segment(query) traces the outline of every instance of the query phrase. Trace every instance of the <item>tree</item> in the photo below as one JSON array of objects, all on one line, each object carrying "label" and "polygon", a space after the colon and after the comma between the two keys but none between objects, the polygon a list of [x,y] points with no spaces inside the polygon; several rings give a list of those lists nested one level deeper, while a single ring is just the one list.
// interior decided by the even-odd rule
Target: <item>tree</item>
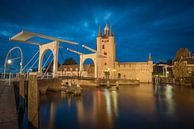
[{"label": "tree", "polygon": [[182,58],[190,57],[191,52],[186,48],[182,48],[178,50],[176,54],[176,60],[180,60]]},{"label": "tree", "polygon": [[68,58],[64,61],[63,65],[76,65],[77,64],[76,61],[72,58]]},{"label": "tree", "polygon": [[175,78],[182,78],[189,77],[190,76],[187,68],[185,63],[179,62],[181,63],[177,62],[174,66],[173,69],[173,73]]}]

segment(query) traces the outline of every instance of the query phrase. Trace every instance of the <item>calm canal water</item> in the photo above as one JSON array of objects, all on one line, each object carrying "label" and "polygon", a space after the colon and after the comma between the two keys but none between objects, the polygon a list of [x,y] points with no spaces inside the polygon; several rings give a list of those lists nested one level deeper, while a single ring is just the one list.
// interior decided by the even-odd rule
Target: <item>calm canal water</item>
[{"label": "calm canal water", "polygon": [[190,129],[194,129],[194,89],[187,87],[172,86],[170,85],[154,87],[155,86],[144,84],[146,85],[134,86],[121,86],[118,91],[111,91],[107,89],[93,88],[84,88],[83,93],[80,97],[73,96],[62,93],[49,93],[46,95],[41,96],[40,101],[40,113],[39,111],[40,127],[42,129],[77,129],[75,128],[84,129],[118,129],[116,128],[125,129]]}]

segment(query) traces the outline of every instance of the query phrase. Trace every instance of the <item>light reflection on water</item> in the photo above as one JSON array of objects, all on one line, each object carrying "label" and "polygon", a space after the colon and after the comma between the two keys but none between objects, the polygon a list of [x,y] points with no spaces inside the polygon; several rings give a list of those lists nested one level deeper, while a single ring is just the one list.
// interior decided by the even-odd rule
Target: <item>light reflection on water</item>
[{"label": "light reflection on water", "polygon": [[64,93],[48,93],[47,95],[41,96],[40,113],[40,128],[44,129],[63,128],[82,128],[80,129],[89,128],[103,128],[107,129],[118,128],[138,128],[136,129],[143,128],[162,128],[160,129],[167,128],[171,129],[174,128],[194,128],[193,122],[194,118],[194,89],[186,87],[177,87],[169,85],[165,86],[155,86],[143,84],[139,86],[121,86],[118,91],[112,91],[107,89],[99,88],[84,88],[82,96],[78,97],[67,95]]}]

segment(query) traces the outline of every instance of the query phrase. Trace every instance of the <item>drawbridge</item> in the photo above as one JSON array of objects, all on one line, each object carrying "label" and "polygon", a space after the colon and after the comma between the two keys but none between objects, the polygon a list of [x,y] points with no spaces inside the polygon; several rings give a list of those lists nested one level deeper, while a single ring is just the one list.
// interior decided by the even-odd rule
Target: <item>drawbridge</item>
[{"label": "drawbridge", "polygon": [[[76,42],[71,41],[53,37],[37,33],[26,31],[22,31],[10,38],[10,41],[18,42],[27,44],[31,45],[35,45],[39,47],[39,49],[25,65],[21,70],[20,73],[26,69],[27,69],[27,66],[31,65],[27,71],[31,70],[38,62],[38,70],[37,75],[42,78],[44,78],[48,73],[48,68],[52,65],[53,65],[52,70],[52,77],[56,78],[57,76],[58,78],[58,57],[60,45],[61,42],[66,43],[72,45],[78,45],[78,43]],[[82,49],[83,48],[88,50],[93,53],[89,54],[85,54],[81,52],[74,50],[70,48],[67,48],[67,50],[73,53],[78,54],[80,58],[79,71],[80,73],[84,70],[83,65],[84,61],[89,58],[90,60],[91,58],[94,63],[94,77],[97,78],[98,76],[98,58],[100,57],[107,58],[103,55],[98,54],[97,50],[96,50],[85,45],[82,45]],[[43,62],[43,58],[47,50],[49,50],[52,52],[46,60],[47,61]],[[44,73],[43,70],[43,69],[48,62],[51,55],[52,54],[53,54],[53,59],[52,61],[48,66]],[[39,38],[47,40],[49,40],[49,42],[46,42],[32,41],[33,38]]]},{"label": "drawbridge", "polygon": [[[76,42],[66,40],[49,36],[37,33],[26,31],[21,31],[21,32],[17,34],[10,38],[10,41],[12,41],[29,44],[30,45],[37,45],[39,48],[38,52],[36,53],[35,54],[23,68],[22,71],[32,62],[34,58],[36,58],[36,55],[39,53],[39,55],[37,59],[36,59],[35,60],[30,68],[32,68],[38,61],[38,75],[43,77],[45,76],[48,69],[45,70],[47,71],[43,74],[42,72],[43,60],[44,55],[47,50],[50,50],[52,52],[53,56],[53,71],[52,75],[53,77],[57,77],[58,67],[58,52],[60,47],[59,44],[63,42],[64,43],[70,44],[73,45],[78,45],[78,43]],[[38,38],[44,39],[51,41],[46,43],[41,42],[31,41],[32,38]],[[47,58],[46,63],[48,60]],[[49,67],[51,64],[50,62]],[[44,64],[46,64],[45,62]],[[48,66],[47,68],[49,68]]]}]

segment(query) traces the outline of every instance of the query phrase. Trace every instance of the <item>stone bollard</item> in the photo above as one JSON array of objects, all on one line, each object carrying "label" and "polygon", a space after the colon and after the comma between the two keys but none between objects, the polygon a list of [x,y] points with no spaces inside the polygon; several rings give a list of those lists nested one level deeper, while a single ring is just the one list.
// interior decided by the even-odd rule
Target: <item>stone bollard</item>
[{"label": "stone bollard", "polygon": [[29,80],[28,85],[28,117],[29,125],[34,128],[37,128],[38,129],[39,122],[38,118],[39,110],[38,112],[39,100],[39,93],[38,86],[37,77],[36,73],[30,73],[29,75],[28,82]]}]

